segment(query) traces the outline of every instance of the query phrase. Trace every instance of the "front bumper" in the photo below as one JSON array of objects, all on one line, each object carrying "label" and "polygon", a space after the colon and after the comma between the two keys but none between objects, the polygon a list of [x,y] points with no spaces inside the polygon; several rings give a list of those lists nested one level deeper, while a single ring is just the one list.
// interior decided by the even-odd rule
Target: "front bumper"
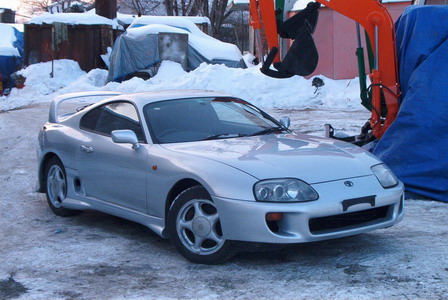
[{"label": "front bumper", "polygon": [[[215,203],[219,212],[224,238],[230,240],[270,243],[302,243],[336,238],[353,235],[391,226],[397,223],[403,218],[404,210],[403,184],[400,182],[398,186],[387,189],[383,188],[373,175],[349,179],[354,184],[349,187],[344,184],[347,179],[311,185],[319,193],[319,199],[315,201],[296,203],[274,203],[245,201],[213,197]],[[374,206],[370,203],[355,203],[348,208],[343,205],[344,200],[361,198],[364,197],[375,198]],[[266,214],[274,212],[283,213],[283,218],[275,224],[266,221]]]}]

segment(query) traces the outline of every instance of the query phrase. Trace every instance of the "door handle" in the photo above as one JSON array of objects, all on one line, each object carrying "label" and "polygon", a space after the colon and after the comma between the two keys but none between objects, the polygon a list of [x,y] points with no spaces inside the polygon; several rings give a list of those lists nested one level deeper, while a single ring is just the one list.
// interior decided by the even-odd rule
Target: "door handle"
[{"label": "door handle", "polygon": [[93,148],[88,146],[82,145],[81,147],[81,151],[86,151],[84,152],[90,153],[94,151],[94,150]]}]

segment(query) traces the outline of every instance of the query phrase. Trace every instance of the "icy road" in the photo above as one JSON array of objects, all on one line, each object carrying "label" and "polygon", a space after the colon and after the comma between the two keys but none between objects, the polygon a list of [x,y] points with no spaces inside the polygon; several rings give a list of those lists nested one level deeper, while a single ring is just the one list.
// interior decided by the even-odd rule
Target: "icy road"
[{"label": "icy road", "polygon": [[[407,200],[405,219],[394,227],[352,237],[322,242],[290,246],[280,250],[252,253],[242,253],[223,265],[208,266],[191,264],[182,258],[169,243],[141,225],[100,213],[90,211],[69,219],[54,216],[46,204],[45,196],[34,192],[36,177],[35,144],[39,128],[45,123],[48,115],[48,103],[0,114],[0,299],[93,299],[214,298],[269,299],[448,299],[448,204],[433,201]],[[303,111],[271,111],[276,117],[288,113],[292,118],[292,127],[308,133],[322,135],[323,123],[333,123],[334,127],[353,133],[357,131],[369,115],[362,112],[352,112],[307,110]]]}]

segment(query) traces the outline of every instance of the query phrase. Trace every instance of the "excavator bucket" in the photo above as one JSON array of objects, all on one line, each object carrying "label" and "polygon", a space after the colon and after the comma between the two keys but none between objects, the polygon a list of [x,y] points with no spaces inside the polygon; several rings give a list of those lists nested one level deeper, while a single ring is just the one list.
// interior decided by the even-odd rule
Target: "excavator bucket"
[{"label": "excavator bucket", "polygon": [[310,75],[314,71],[317,66],[318,60],[318,52],[313,39],[312,34],[315,30],[318,18],[320,3],[310,2],[305,9],[278,26],[278,34],[283,38],[289,38],[294,40],[294,41],[284,58],[282,62],[273,63],[276,70],[269,69],[278,51],[276,47],[271,50],[261,70],[266,75],[276,78],[288,78],[295,75],[304,76]]},{"label": "excavator bucket", "polygon": [[274,47],[269,54],[261,70],[261,72],[268,76],[276,78],[288,78],[295,75],[304,76],[310,75],[316,68],[318,61],[318,52],[313,39],[310,27],[306,24],[297,30],[297,35],[292,45],[282,62],[274,63],[274,67],[278,71],[270,69],[273,59],[277,53],[278,49]]},{"label": "excavator bucket", "polygon": [[286,38],[295,39],[299,33],[300,28],[306,25],[309,27],[311,33],[314,33],[317,24],[319,12],[319,8],[321,4],[316,2],[310,2],[305,9],[304,9],[278,26],[278,33],[282,38]]}]

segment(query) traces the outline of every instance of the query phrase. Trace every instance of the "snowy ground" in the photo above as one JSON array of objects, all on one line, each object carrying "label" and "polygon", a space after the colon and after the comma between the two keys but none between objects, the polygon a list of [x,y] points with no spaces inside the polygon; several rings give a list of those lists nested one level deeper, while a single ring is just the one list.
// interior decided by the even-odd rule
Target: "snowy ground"
[{"label": "snowy ground", "polygon": [[[209,266],[191,264],[181,257],[168,241],[162,239],[141,225],[93,211],[70,218],[61,218],[52,214],[46,203],[45,196],[34,192],[36,177],[35,144],[38,130],[47,121],[50,94],[94,88],[129,91],[137,89],[160,88],[168,83],[176,87],[197,87],[202,84],[216,89],[217,81],[209,77],[222,72],[221,87],[226,87],[231,79],[223,76],[229,71],[218,66],[204,66],[188,79],[172,64],[149,84],[135,79],[125,83],[104,85],[102,71],[98,70],[86,74],[81,71],[76,79],[64,83],[42,79],[20,91],[16,91],[8,98],[0,98],[2,108],[32,104],[25,108],[0,113],[0,299],[133,299],[168,298],[318,299],[446,299],[448,294],[448,231],[447,227],[448,205],[440,202],[407,199],[405,219],[394,227],[352,237],[322,242],[290,246],[283,249],[252,253],[242,253],[223,265]],[[335,86],[335,94],[328,95],[329,90],[322,89],[319,95],[314,94],[314,88],[307,88],[309,81],[304,82],[303,89],[286,91],[277,87],[277,95],[268,89],[276,86],[271,82],[253,82],[259,75],[250,70],[235,76],[247,77],[244,85],[237,80],[233,83],[237,93],[246,93],[242,97],[262,106],[275,116],[288,115],[292,118],[292,128],[305,132],[323,135],[323,124],[332,123],[334,127],[349,133],[356,133],[370,115],[353,104],[347,95],[355,92],[344,88],[351,84],[327,81]],[[296,99],[288,98],[280,110],[275,100],[296,91]],[[258,84],[265,92],[256,92],[242,88]],[[173,78],[170,68],[179,73],[179,77]],[[342,104],[337,104],[335,100],[348,99]],[[70,78],[69,71],[63,75]]]}]

